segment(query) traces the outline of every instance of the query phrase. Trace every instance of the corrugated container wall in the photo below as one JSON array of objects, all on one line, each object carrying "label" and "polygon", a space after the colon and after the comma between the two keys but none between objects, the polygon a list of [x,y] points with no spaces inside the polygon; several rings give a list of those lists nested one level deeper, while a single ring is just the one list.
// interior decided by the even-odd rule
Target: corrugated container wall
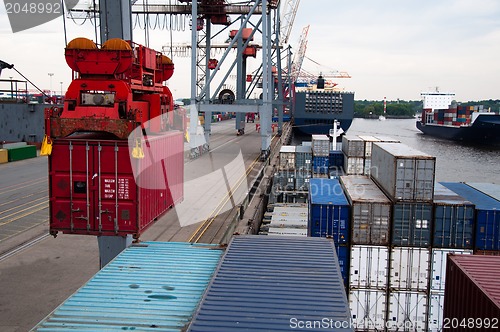
[{"label": "corrugated container wall", "polygon": [[434,189],[435,169],[435,164],[436,158],[399,143],[387,143],[375,142],[372,147],[371,176],[390,198],[396,201],[419,201],[432,202]]},{"label": "corrugated container wall", "polygon": [[426,327],[427,319],[427,310],[428,294],[420,292],[403,291],[391,290],[388,297],[389,307],[387,322],[387,331],[427,331]]},{"label": "corrugated container wall", "polygon": [[312,152],[313,156],[329,157],[330,145],[330,139],[325,135],[312,135]]},{"label": "corrugated container wall", "polygon": [[477,250],[500,250],[500,202],[493,198],[463,183],[442,182],[441,184],[461,196],[475,204],[476,208],[476,231],[474,249]]},{"label": "corrugated container wall", "polygon": [[391,209],[391,202],[380,189],[376,186],[374,182],[367,177],[363,176],[342,176],[341,181],[347,197],[352,208],[351,213],[352,244],[375,245],[389,245]]},{"label": "corrugated container wall", "polygon": [[344,154],[344,165],[345,173],[349,175],[363,175],[364,173],[364,161],[363,157],[348,157],[348,156]]},{"label": "corrugated container wall", "polygon": [[[320,238],[282,238],[266,236],[233,236],[215,274],[187,331],[192,332],[282,331],[299,330],[300,322],[320,320],[326,317],[336,322],[349,322],[350,313],[339,269],[339,265],[332,240]],[[338,328],[332,327],[327,331],[353,331],[352,327]]]},{"label": "corrugated container wall", "polygon": [[[58,232],[95,235],[121,235],[132,234],[136,237],[171,207],[183,199],[183,177],[184,161],[182,132],[170,132],[167,134],[148,137],[148,147],[142,159],[132,159],[128,142],[116,140],[60,139],[54,141],[51,157],[49,155],[50,233]],[[141,146],[146,147],[145,141]]]},{"label": "corrugated container wall", "polygon": [[367,158],[371,158],[372,152],[372,143],[375,142],[380,142],[381,140],[373,136],[360,136],[362,135],[358,136],[363,140],[364,144],[364,157]]},{"label": "corrugated container wall", "polygon": [[349,283],[350,260],[350,248],[347,244],[339,245],[335,244],[335,249],[336,251],[339,264],[340,270],[344,285],[347,290]]},{"label": "corrugated container wall", "polygon": [[415,291],[427,292],[428,290],[430,259],[430,249],[423,248],[403,247],[394,247],[391,249],[390,270],[390,278],[389,287],[394,290]]},{"label": "corrugated container wall", "polygon": [[329,170],[329,156],[318,156],[314,155],[313,158],[313,172],[316,173],[323,174],[327,174]]},{"label": "corrugated container wall", "polygon": [[350,207],[339,180],[335,179],[322,179],[312,178],[310,182],[309,201],[308,205],[309,209],[309,216],[308,235],[314,237],[332,237],[336,245],[348,243],[349,239],[349,229]]},{"label": "corrugated container wall", "polygon": [[475,206],[469,201],[449,189],[436,182],[434,195],[433,234],[433,247],[440,248],[472,248],[474,239]]},{"label": "corrugated container wall", "polygon": [[386,308],[387,294],[385,290],[367,289],[351,289],[349,292],[349,298],[352,321],[357,331],[384,331],[385,327],[386,317],[387,312]]},{"label": "corrugated container wall", "polygon": [[360,138],[356,136],[347,135],[343,135],[345,136],[342,136],[342,150],[347,157],[359,157],[364,158],[365,154],[365,145],[364,141]]},{"label": "corrugated container wall", "polygon": [[389,247],[385,246],[371,246],[351,245],[350,276],[349,281],[350,289],[369,289],[388,290],[389,257]]},{"label": "corrugated container wall", "polygon": [[447,264],[445,296],[444,305],[444,326],[448,326],[452,330],[465,330],[464,325],[459,324],[466,324],[467,331],[488,331],[500,328],[500,256],[460,255],[449,255]]},{"label": "corrugated container wall", "polygon": [[295,155],[296,147],[294,146],[283,146],[280,148],[279,159],[279,169],[282,170],[294,170],[295,168]]},{"label": "corrugated container wall", "polygon": [[399,246],[429,247],[431,244],[432,210],[434,205],[427,203],[408,203],[398,202],[393,205],[392,232],[392,245]]},{"label": "corrugated container wall", "polygon": [[312,150],[311,146],[296,146],[295,155],[295,167],[297,171],[307,173],[312,172]]},{"label": "corrugated container wall", "polygon": [[329,156],[329,167],[332,168],[342,168],[344,165],[344,155],[342,151],[336,150],[331,150]]}]

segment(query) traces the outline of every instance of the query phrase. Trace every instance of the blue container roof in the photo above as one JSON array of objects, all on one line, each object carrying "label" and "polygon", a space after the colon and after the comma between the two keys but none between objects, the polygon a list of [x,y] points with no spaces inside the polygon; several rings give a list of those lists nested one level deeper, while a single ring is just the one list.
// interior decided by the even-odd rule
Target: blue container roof
[{"label": "blue container roof", "polygon": [[470,201],[476,205],[476,209],[483,210],[500,210],[500,202],[497,200],[475,189],[464,183],[456,182],[439,182],[444,186],[461,196]]},{"label": "blue container roof", "polygon": [[[293,320],[320,320],[326,317],[339,322],[350,322],[350,314],[339,266],[333,242],[325,238],[309,238],[258,236],[236,236],[231,241],[211,283],[188,330],[192,332],[199,331],[229,332],[240,331],[293,331]],[[332,328],[327,331],[352,331],[352,329],[338,329]]]},{"label": "blue container roof", "polygon": [[433,202],[439,205],[473,205],[473,203],[461,196],[456,193],[455,192],[439,183],[435,183],[434,191],[434,195]]},{"label": "blue container roof", "polygon": [[204,245],[184,243],[143,242],[139,245],[127,248],[99,272],[87,283],[35,327],[35,331],[85,330],[90,331],[127,330],[182,331],[190,321],[209,282],[218,264],[223,252],[213,245]]},{"label": "blue container roof", "polygon": [[338,179],[310,178],[310,188],[309,192],[311,204],[330,205],[350,205],[346,197],[342,187]]}]

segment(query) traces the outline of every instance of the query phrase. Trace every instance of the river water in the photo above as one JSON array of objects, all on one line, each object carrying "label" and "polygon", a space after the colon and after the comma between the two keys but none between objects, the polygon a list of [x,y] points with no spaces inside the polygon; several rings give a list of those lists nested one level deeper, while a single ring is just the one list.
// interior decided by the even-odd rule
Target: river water
[{"label": "river water", "polygon": [[436,156],[436,180],[440,182],[442,181],[463,182],[486,182],[500,184],[500,146],[482,146],[466,144],[437,138],[422,134],[415,126],[416,119],[388,119],[384,121],[380,121],[377,119],[365,119],[355,118],[348,132],[349,135],[359,135],[388,136],[399,140],[403,143],[430,155]]}]

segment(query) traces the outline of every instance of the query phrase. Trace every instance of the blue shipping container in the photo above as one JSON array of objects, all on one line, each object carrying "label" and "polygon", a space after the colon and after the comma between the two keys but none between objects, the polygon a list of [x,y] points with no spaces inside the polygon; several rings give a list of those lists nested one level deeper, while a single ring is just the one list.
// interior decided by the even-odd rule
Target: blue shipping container
[{"label": "blue shipping container", "polygon": [[349,256],[350,250],[349,246],[345,245],[335,245],[337,255],[340,269],[343,281],[346,288],[349,286],[350,265],[350,258]]},{"label": "blue shipping container", "polygon": [[308,236],[317,237],[333,237],[335,244],[345,244],[349,242],[349,230],[350,208],[349,204],[338,179],[329,179],[313,178],[310,180],[309,203],[309,211]]},{"label": "blue shipping container", "polygon": [[313,171],[316,173],[326,174],[328,173],[329,163],[329,157],[325,156],[313,156]]},{"label": "blue shipping container", "polygon": [[477,250],[500,250],[500,202],[497,200],[463,183],[442,182],[440,183],[454,192],[475,204],[476,208],[476,220],[475,241],[474,248]]},{"label": "blue shipping container", "polygon": [[440,248],[449,248],[468,249],[473,248],[475,215],[475,206],[469,201],[447,188],[438,183],[435,185],[434,200],[434,212],[433,223],[434,227],[433,234],[433,247]]},{"label": "blue shipping container", "polygon": [[344,161],[344,155],[342,151],[338,150],[332,150],[334,151],[330,151],[329,158],[329,167],[332,168],[339,168],[343,167]]}]

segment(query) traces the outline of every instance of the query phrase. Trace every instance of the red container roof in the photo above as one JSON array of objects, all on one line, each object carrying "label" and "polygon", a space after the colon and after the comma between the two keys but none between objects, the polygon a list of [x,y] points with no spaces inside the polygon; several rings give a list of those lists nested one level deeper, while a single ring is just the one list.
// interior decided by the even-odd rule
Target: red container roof
[{"label": "red container roof", "polygon": [[454,255],[450,257],[455,263],[491,300],[494,303],[500,308],[500,256],[474,255]]}]

